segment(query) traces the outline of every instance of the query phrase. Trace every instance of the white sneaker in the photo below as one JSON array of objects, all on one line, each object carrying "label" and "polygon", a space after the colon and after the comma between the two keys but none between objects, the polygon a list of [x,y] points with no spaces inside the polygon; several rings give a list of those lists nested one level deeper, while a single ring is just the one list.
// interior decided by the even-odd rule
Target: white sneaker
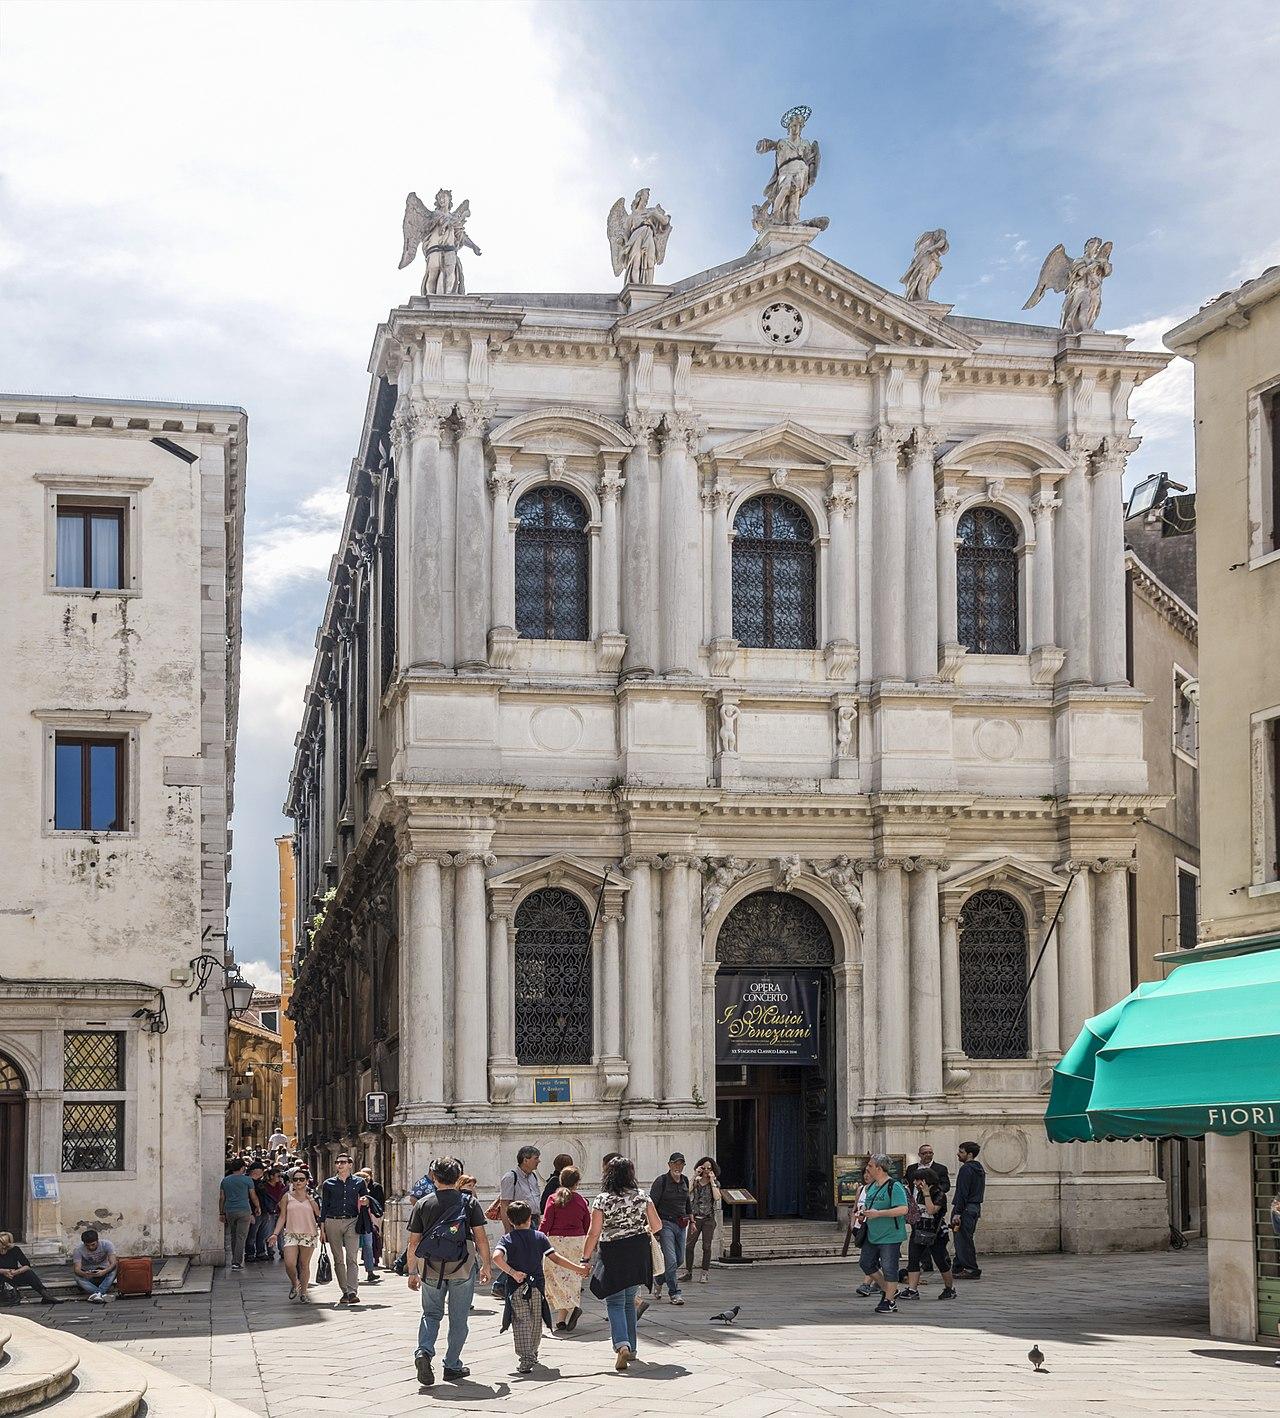
[{"label": "white sneaker", "polygon": [[99,1293],[95,1292],[88,1295],[88,1303],[105,1303],[105,1297]]},{"label": "white sneaker", "polygon": [[699,1283],[706,1284],[709,1278],[708,1272],[702,1271],[699,1275]]}]

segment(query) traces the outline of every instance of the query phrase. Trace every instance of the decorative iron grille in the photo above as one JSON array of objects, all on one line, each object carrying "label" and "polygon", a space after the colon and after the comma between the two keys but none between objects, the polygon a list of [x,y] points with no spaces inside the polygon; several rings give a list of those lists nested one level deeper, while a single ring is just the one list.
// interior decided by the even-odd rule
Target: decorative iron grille
[{"label": "decorative iron grille", "polygon": [[395,493],[388,491],[384,496],[382,532],[378,542],[380,555],[379,574],[380,598],[380,667],[382,688],[386,688],[394,675],[396,662],[396,561],[397,513]]},{"label": "decorative iron grille", "polygon": [[23,1078],[16,1065],[4,1055],[0,1055],[0,1093],[7,1092],[22,1092],[26,1090]]},{"label": "decorative iron grille", "polygon": [[90,1172],[123,1170],[123,1138],[124,1104],[112,1102],[66,1102],[63,1109],[62,1168],[63,1172]]},{"label": "decorative iron grille", "polygon": [[805,511],[788,499],[769,494],[746,501],[735,518],[732,557],[733,636],[745,647],[807,649],[816,645],[816,576],[813,531]]},{"label": "decorative iron grille", "polygon": [[803,899],[789,893],[762,891],[748,896],[730,911],[720,930],[717,942],[717,960],[724,965],[754,967],[793,965],[821,966],[834,964],[834,948],[827,925],[816,909]]},{"label": "decorative iron grille", "polygon": [[972,895],[962,908],[959,923],[959,964],[961,1011],[961,1041],[965,1054],[972,1058],[1024,1058],[1029,1052],[1027,1012],[1022,1006],[1028,977],[1026,916],[1017,901],[1003,892],[985,889]]},{"label": "decorative iron grille", "polygon": [[579,499],[564,488],[547,486],[525,492],[516,505],[515,576],[516,629],[520,637],[580,641],[589,639],[589,559],[587,531],[588,513]]},{"label": "decorative iron grille", "polygon": [[1018,533],[1010,520],[993,508],[983,507],[967,510],[958,521],[956,550],[958,639],[973,654],[1019,654]]},{"label": "decorative iron grille", "polygon": [[102,1031],[67,1031],[64,1036],[64,1075],[63,1088],[65,1092],[106,1092],[123,1090],[124,1084],[123,1034]]},{"label": "decorative iron grille", "polygon": [[521,902],[515,914],[515,1027],[517,1059],[523,1065],[589,1064],[592,1057],[592,975],[590,959],[590,921],[584,904],[573,893],[552,886],[532,893]]}]

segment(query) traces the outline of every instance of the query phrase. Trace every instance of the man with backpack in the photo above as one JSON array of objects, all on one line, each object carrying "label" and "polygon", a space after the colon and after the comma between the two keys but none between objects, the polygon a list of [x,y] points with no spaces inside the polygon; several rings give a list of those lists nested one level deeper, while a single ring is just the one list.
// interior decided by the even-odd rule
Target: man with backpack
[{"label": "man with backpack", "polygon": [[473,1195],[459,1190],[462,1165],[453,1157],[441,1157],[432,1163],[429,1176],[436,1190],[416,1203],[408,1223],[409,1241],[407,1259],[409,1289],[421,1292],[422,1311],[414,1362],[420,1385],[434,1384],[433,1359],[440,1325],[448,1308],[448,1337],[443,1370],[445,1380],[464,1380],[471,1371],[461,1363],[461,1353],[468,1335],[469,1315],[478,1273],[482,1285],[491,1282],[491,1263],[484,1211]]}]

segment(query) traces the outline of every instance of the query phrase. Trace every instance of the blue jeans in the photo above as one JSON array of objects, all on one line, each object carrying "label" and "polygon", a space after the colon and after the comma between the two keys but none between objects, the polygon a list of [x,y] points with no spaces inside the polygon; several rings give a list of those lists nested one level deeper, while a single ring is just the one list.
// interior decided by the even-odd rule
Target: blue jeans
[{"label": "blue jeans", "polygon": [[967,1205],[959,1216],[960,1224],[959,1230],[955,1234],[955,1257],[957,1266],[976,1272],[980,1270],[974,1242],[974,1236],[981,1214],[981,1206],[976,1204]]},{"label": "blue jeans", "polygon": [[679,1272],[684,1256],[686,1231],[683,1223],[663,1220],[658,1237],[666,1266],[662,1280],[671,1296],[680,1295]]},{"label": "blue jeans", "polygon": [[606,1297],[605,1301],[611,1333],[611,1341],[616,1353],[625,1344],[634,1356],[637,1348],[637,1326],[635,1302],[639,1286],[631,1286]]},{"label": "blue jeans", "polygon": [[109,1292],[116,1280],[116,1271],[114,1267],[98,1282],[79,1276],[75,1276],[76,1282],[80,1289],[86,1293],[104,1295]]},{"label": "blue jeans", "polygon": [[367,1274],[373,1274],[375,1270],[374,1237],[372,1231],[359,1236],[361,1259]]},{"label": "blue jeans", "polygon": [[263,1259],[267,1258],[269,1254],[268,1239],[278,1219],[277,1215],[262,1211],[252,1222],[246,1246],[246,1255]]},{"label": "blue jeans", "polygon": [[421,1289],[422,1317],[420,1322],[416,1355],[434,1356],[437,1337],[447,1304],[448,1312],[448,1341],[444,1361],[445,1369],[455,1370],[461,1367],[461,1352],[468,1336],[469,1312],[474,1293],[477,1271],[474,1266],[465,1276],[455,1279],[447,1279],[438,1287],[436,1279],[424,1277]]},{"label": "blue jeans", "polygon": [[868,1278],[879,1273],[887,1282],[898,1283],[901,1264],[901,1242],[875,1243],[868,1241],[860,1250],[860,1267]]}]

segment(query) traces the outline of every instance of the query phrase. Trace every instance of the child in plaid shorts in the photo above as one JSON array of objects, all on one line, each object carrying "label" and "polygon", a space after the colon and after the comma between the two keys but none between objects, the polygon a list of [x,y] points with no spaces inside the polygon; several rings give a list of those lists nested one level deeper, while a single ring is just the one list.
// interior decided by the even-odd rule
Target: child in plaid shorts
[{"label": "child in plaid shorts", "polygon": [[493,1258],[496,1268],[506,1276],[502,1331],[512,1328],[517,1357],[519,1373],[530,1373],[536,1364],[543,1324],[552,1327],[552,1319],[545,1300],[544,1261],[549,1261],[584,1276],[590,1274],[590,1268],[559,1255],[546,1235],[531,1227],[532,1213],[526,1202],[514,1201],[507,1207],[507,1217],[512,1228],[496,1246]]}]

